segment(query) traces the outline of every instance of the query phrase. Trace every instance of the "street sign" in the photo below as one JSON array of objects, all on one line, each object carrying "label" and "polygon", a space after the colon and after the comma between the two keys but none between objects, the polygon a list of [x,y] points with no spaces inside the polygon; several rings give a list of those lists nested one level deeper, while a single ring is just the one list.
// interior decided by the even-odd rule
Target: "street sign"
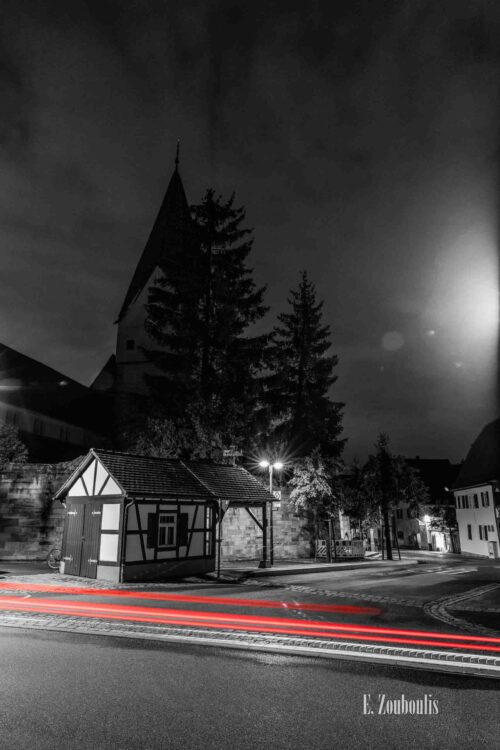
[{"label": "street sign", "polygon": [[281,501],[281,490],[274,490],[272,494],[277,499],[275,500]]}]

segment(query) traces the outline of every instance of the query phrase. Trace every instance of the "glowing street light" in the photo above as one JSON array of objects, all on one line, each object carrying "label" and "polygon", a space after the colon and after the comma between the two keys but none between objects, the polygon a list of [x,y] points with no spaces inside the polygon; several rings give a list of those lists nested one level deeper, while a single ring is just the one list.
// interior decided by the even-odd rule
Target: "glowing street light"
[{"label": "glowing street light", "polygon": [[265,468],[269,468],[269,491],[272,495],[273,479],[273,470],[281,470],[283,467],[283,463],[278,461],[272,464],[266,460],[262,460],[259,464],[260,467]]},{"label": "glowing street light", "polygon": [[[260,467],[269,469],[269,493],[273,495],[273,470],[280,471],[283,467],[283,463],[279,461],[272,463],[266,460],[263,460],[258,463]],[[273,527],[273,502],[271,502],[270,511],[270,565],[274,565],[274,550]]]}]

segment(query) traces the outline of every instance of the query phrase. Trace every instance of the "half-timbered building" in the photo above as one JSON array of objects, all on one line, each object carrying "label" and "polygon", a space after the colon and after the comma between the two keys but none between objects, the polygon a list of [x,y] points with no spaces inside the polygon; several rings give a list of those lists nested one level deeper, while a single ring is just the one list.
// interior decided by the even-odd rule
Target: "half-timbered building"
[{"label": "half-timbered building", "polygon": [[264,561],[267,553],[266,529],[267,507],[272,498],[259,481],[243,468],[180,460],[148,457],[92,449],[54,496],[66,506],[62,548],[61,572],[65,574],[119,582],[151,580],[202,574],[215,570],[220,538],[220,521],[228,506],[245,507],[255,521],[264,531]]}]

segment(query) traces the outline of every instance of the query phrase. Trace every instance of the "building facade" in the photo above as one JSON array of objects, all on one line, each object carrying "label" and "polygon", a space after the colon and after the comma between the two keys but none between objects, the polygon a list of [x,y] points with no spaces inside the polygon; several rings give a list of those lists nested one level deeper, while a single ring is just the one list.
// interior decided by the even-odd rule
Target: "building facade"
[{"label": "building facade", "polygon": [[[251,510],[255,522],[267,531],[267,509],[273,499],[256,478],[242,468],[175,459],[156,458],[92,449],[61,486],[54,498],[65,506],[61,570],[64,574],[117,582],[154,580],[204,574],[215,570],[216,558],[220,559],[222,517],[229,507]],[[268,539],[266,535],[263,560],[267,559]],[[261,520],[254,514],[261,512]]]},{"label": "building facade", "polygon": [[472,555],[495,558],[499,556],[500,530],[499,526],[500,502],[500,419],[488,424],[473,443],[453,487],[462,553]]}]

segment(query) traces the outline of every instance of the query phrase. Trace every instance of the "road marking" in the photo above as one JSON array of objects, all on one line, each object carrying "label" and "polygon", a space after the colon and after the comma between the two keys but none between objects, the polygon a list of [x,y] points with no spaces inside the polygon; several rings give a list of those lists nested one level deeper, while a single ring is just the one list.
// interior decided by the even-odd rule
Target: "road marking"
[{"label": "road marking", "polygon": [[438,574],[459,575],[477,571],[477,567],[466,567],[462,568],[458,568],[454,569],[446,568],[440,571],[436,571]]},{"label": "road marking", "polygon": [[417,575],[427,574],[434,573],[432,574],[449,575],[459,575],[472,572],[475,572],[479,569],[476,567],[464,567],[454,568],[450,566],[440,566],[428,568],[426,566],[423,570],[413,571],[412,572]]}]

